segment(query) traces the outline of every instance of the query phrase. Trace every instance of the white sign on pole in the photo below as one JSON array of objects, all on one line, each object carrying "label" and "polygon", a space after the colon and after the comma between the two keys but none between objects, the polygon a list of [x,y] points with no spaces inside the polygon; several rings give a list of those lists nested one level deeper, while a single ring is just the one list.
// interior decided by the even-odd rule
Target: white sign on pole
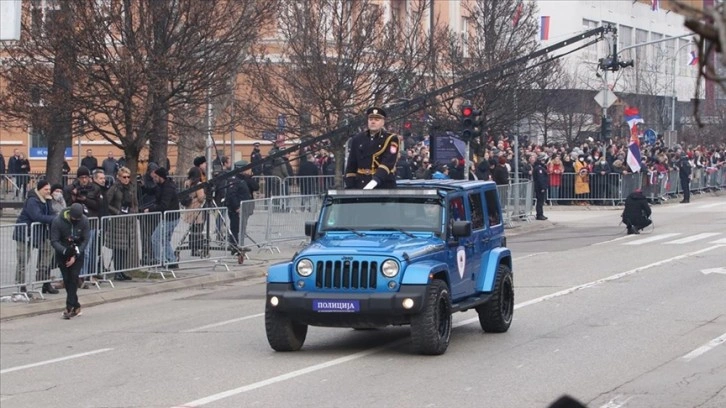
[{"label": "white sign on pole", "polygon": [[0,0],[0,41],[20,41],[21,16],[21,10],[22,4],[21,0]]},{"label": "white sign on pole", "polygon": [[617,95],[615,95],[612,91],[608,90],[601,90],[594,98],[600,107],[607,109],[614,103],[615,103],[617,99]]}]

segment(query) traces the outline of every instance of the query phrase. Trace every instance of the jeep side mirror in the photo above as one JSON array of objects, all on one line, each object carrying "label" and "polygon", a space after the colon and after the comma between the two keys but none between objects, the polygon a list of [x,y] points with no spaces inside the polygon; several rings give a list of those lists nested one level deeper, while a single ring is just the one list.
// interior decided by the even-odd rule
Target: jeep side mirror
[{"label": "jeep side mirror", "polygon": [[315,233],[317,229],[317,221],[306,221],[305,224],[305,235],[309,237],[314,240],[315,238]]},{"label": "jeep side mirror", "polygon": [[470,236],[472,233],[472,226],[470,221],[453,221],[452,228],[451,232],[454,238],[461,238]]}]

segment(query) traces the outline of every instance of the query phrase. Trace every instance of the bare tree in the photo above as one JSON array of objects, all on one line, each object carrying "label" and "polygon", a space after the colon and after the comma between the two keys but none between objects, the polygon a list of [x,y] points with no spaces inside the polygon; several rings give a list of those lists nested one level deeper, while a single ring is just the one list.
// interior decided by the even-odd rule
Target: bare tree
[{"label": "bare tree", "polygon": [[47,141],[48,149],[46,176],[50,182],[56,183],[61,181],[65,148],[71,145],[73,104],[72,99],[76,78],[79,74],[75,68],[77,51],[74,44],[74,17],[70,3],[60,2],[56,8],[43,10],[26,6],[26,18],[22,21],[20,41],[3,47],[6,55],[4,63],[0,65],[0,78],[6,85],[0,92],[0,112],[8,120],[3,123],[5,127],[25,128],[29,126],[34,134]]},{"label": "bare tree", "polygon": [[[246,86],[250,91],[246,110],[248,117],[247,128],[258,134],[275,129],[278,115],[285,115],[287,121],[286,134],[299,137],[312,133],[322,134],[337,128],[351,115],[357,115],[373,104],[381,105],[416,94],[424,89],[426,77],[430,70],[432,48],[426,30],[430,0],[400,3],[410,7],[405,10],[392,3],[393,10],[389,21],[385,23],[384,9],[378,2],[367,0],[353,2],[336,0],[317,0],[304,2],[284,0],[278,18],[278,30],[274,47],[279,52],[266,58],[260,56],[247,66]],[[337,158],[342,158],[347,137],[328,141]],[[342,160],[336,160],[336,175],[342,174]]]},{"label": "bare tree", "polygon": [[[264,33],[273,17],[278,3],[274,0],[222,1],[169,0],[119,0],[100,2],[90,2],[83,0],[67,0],[60,3],[74,19],[72,23],[53,31],[56,42],[72,45],[75,57],[71,69],[74,87],[64,95],[64,107],[77,119],[79,133],[98,133],[124,152],[133,173],[141,151],[150,143],[150,160],[165,164],[170,136],[170,127],[182,135],[182,130],[199,126],[199,121],[189,120],[190,114],[202,112],[208,101],[229,96],[240,64],[246,59],[248,50]],[[23,24],[24,37],[19,46],[8,50],[12,60],[3,72],[5,78],[22,81],[16,86],[30,89],[31,79],[41,77],[60,62],[63,55],[41,36],[33,35],[31,24]],[[30,100],[28,92],[10,96],[12,101],[2,106],[3,112],[19,118],[24,115],[18,107]],[[215,117],[235,121],[234,103],[227,103],[229,114]],[[214,125],[228,130],[229,124],[218,121]],[[62,136],[50,134],[49,138]],[[23,86],[22,78],[28,78]]]},{"label": "bare tree", "polygon": [[[509,0],[478,0],[461,4],[465,9],[465,25],[459,33],[449,30],[444,34],[448,40],[448,45],[442,54],[435,77],[437,86],[442,86],[460,80],[473,72],[497,67],[503,62],[534,52],[539,46],[536,37],[538,26],[536,19],[537,10],[534,3]],[[532,88],[532,84],[539,84],[540,88],[547,87],[546,83],[551,77],[551,68],[550,64],[536,65],[546,60],[543,58],[503,72],[480,83],[472,83],[472,90],[463,96],[481,109],[490,133],[499,134],[509,131],[518,120],[531,114],[535,111],[537,100],[523,96]],[[447,115],[458,115],[458,108],[452,94],[441,107]]]}]

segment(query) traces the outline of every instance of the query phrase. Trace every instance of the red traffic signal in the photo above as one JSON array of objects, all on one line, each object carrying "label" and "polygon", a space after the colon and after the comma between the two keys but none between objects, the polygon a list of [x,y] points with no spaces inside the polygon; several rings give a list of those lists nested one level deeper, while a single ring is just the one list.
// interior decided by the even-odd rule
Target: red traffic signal
[{"label": "red traffic signal", "polygon": [[463,107],[462,106],[461,112],[463,117],[469,117],[473,115],[473,107],[467,106]]}]

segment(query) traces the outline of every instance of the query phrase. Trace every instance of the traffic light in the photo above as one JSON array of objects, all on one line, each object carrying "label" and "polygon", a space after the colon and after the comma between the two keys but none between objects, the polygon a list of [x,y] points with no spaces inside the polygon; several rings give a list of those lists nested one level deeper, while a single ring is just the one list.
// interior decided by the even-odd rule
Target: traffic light
[{"label": "traffic light", "polygon": [[601,126],[601,141],[605,141],[609,139],[611,137],[612,131],[612,119],[607,117],[603,117],[602,119]]},{"label": "traffic light", "polygon": [[481,131],[480,124],[481,120],[480,119],[481,111],[476,110],[473,106],[470,101],[466,101],[460,106],[461,115],[460,119],[461,125],[461,140],[469,141],[479,136]]}]

